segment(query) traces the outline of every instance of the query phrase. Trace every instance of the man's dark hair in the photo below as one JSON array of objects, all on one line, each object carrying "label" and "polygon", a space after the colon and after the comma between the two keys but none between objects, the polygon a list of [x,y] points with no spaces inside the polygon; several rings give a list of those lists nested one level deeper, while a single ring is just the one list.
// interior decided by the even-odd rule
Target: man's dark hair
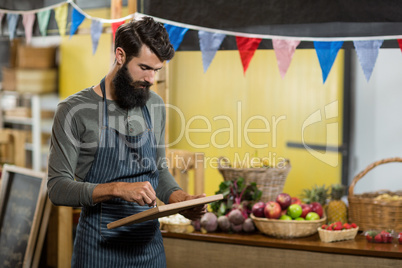
[{"label": "man's dark hair", "polygon": [[125,51],[128,63],[133,57],[138,57],[143,44],[150,48],[153,53],[162,61],[169,60],[173,58],[175,52],[173,47],[169,40],[169,36],[163,25],[150,17],[143,17],[143,19],[131,21],[120,26],[115,33],[115,52],[117,47],[121,47]]}]

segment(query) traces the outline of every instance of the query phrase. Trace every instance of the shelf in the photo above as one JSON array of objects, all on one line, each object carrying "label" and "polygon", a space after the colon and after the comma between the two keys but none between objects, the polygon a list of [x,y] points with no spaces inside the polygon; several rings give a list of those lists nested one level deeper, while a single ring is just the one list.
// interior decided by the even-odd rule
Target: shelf
[{"label": "shelf", "polygon": [[[3,122],[6,123],[15,124],[19,124],[32,126],[33,122],[33,119],[31,118],[27,118],[15,116],[4,116],[3,118]],[[41,128],[41,132],[44,133],[50,134],[52,130],[52,126],[53,120],[51,119],[41,119],[40,122]]]},{"label": "shelf", "polygon": [[[30,127],[32,132],[32,142],[27,144],[22,144],[23,148],[32,154],[32,169],[39,171],[43,170],[42,164],[47,162],[43,160],[43,156],[47,154],[48,150],[47,146],[42,146],[42,134],[50,134],[52,130],[53,119],[46,115],[45,111],[55,111],[59,102],[58,94],[56,93],[37,94],[8,91],[0,91],[0,99],[4,96],[14,96],[19,99],[13,102],[14,107],[27,107],[28,111],[23,110],[29,114],[13,114],[11,113],[7,115],[1,111],[0,116],[0,127],[2,127],[6,124],[11,124],[11,129],[16,125],[25,125]],[[18,105],[17,101],[22,98],[29,101],[22,105]]]},{"label": "shelf", "polygon": [[32,125],[33,121],[32,118],[28,118],[13,116],[4,116],[4,123],[18,124],[31,125]]},{"label": "shelf", "polygon": [[[42,145],[40,149],[41,150],[41,154],[48,154],[49,150],[49,146],[47,145]],[[31,151],[35,150],[34,149],[34,145],[31,143],[26,143],[25,145],[25,149]]]}]

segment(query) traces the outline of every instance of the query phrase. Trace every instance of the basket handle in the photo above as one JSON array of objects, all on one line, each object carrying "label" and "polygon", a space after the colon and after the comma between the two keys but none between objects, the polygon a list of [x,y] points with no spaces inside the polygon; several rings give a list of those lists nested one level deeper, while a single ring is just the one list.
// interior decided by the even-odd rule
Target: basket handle
[{"label": "basket handle", "polygon": [[[223,157],[222,156],[218,158],[218,168],[221,168],[230,167],[230,161],[227,159],[229,158]],[[283,159],[285,160],[279,163],[285,162],[287,165],[291,166],[290,164],[290,160],[288,159]],[[224,164],[222,163],[226,163],[226,165]]]},{"label": "basket handle", "polygon": [[349,187],[349,191],[348,195],[349,197],[353,196],[355,184],[364,176],[371,170],[380,165],[383,164],[394,162],[402,162],[402,158],[398,157],[393,157],[395,158],[388,158],[377,161],[371,164],[365,169],[357,175],[354,178],[350,186]]},{"label": "basket handle", "polygon": [[[225,157],[222,156],[218,158],[218,168],[221,168],[228,167],[229,163],[230,164],[229,160]],[[221,163],[224,162],[226,163],[226,165]]]}]

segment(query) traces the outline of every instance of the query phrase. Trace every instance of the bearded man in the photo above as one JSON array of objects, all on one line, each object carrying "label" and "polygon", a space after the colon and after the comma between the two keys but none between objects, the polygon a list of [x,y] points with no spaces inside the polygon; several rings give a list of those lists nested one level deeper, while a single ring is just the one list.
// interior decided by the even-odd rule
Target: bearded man
[{"label": "bearded man", "polygon": [[[164,61],[172,59],[175,53],[164,26],[149,17],[145,17],[140,20],[128,22],[119,27],[115,35],[115,61],[109,72],[98,85],[83,90],[67,98],[58,105],[53,125],[48,168],[48,195],[53,204],[67,206],[82,207],[74,244],[72,267],[166,267],[166,260],[158,220],[153,220],[109,230],[106,225],[111,222],[146,210],[155,205],[157,197],[165,203],[174,203],[204,196],[190,196],[177,185],[166,164],[164,143],[165,127],[165,107],[161,98],[149,89],[155,81],[155,73],[163,67]],[[206,206],[201,206],[182,213],[190,219],[200,218],[206,211]]]}]

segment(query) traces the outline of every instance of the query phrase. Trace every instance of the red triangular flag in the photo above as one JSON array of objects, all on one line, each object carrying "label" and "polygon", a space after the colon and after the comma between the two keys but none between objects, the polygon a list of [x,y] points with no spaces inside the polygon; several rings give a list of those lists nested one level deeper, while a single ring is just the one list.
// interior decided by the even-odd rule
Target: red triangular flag
[{"label": "red triangular flag", "polygon": [[251,60],[262,39],[258,38],[254,38],[238,37],[236,35],[236,40],[242,63],[244,71],[244,75],[245,74]]},{"label": "red triangular flag", "polygon": [[402,39],[397,39],[399,46],[402,52]]},{"label": "red triangular flag", "polygon": [[115,22],[111,24],[112,31],[113,35],[113,43],[115,39],[115,33],[119,26],[125,23],[125,20],[117,22]]}]

